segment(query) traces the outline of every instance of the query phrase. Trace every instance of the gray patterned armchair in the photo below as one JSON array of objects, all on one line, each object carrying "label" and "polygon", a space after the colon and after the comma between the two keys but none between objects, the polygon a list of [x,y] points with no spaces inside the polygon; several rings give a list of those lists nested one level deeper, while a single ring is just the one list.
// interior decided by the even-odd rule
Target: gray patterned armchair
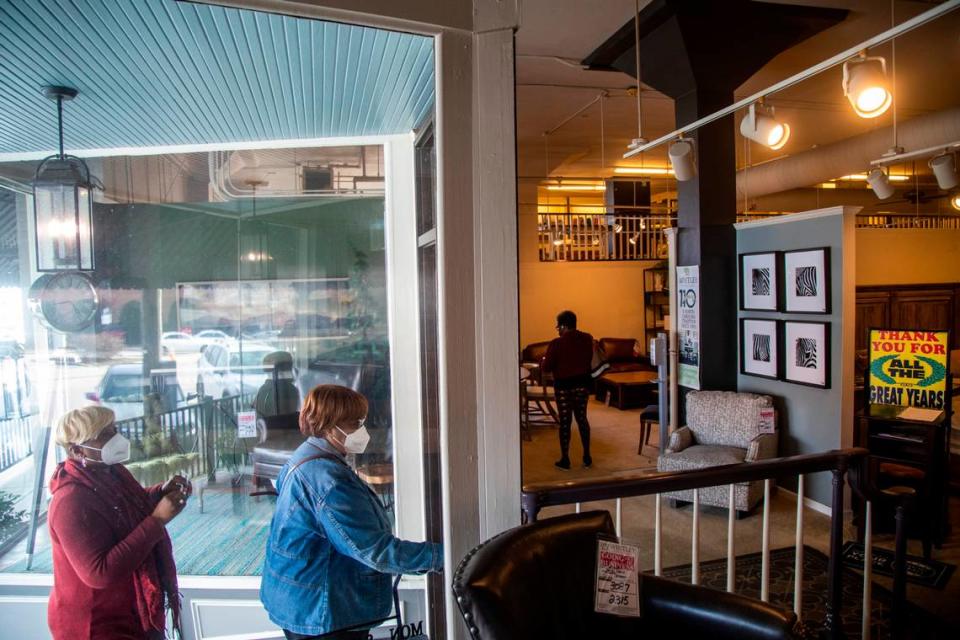
[{"label": "gray patterned armchair", "polygon": [[[760,409],[772,407],[772,400],[770,396],[745,393],[714,391],[689,392],[686,399],[687,425],[672,433],[666,451],[658,457],[658,471],[684,471],[774,458],[777,454],[777,434],[759,434]],[[735,507],[741,514],[751,511],[763,496],[762,482],[736,484],[734,493]],[[727,508],[729,498],[727,485],[700,489],[700,504]],[[665,494],[672,500],[693,501],[693,490]]]}]

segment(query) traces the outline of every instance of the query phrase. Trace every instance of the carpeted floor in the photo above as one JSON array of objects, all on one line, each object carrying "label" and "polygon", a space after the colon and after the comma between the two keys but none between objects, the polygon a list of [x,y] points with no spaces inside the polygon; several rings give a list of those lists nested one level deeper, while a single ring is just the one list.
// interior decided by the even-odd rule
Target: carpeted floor
[{"label": "carpeted floor", "polygon": [[[816,549],[805,546],[803,558],[804,573],[802,611],[801,619],[809,630],[816,635],[823,631],[827,608],[828,578],[828,557]],[[794,547],[770,551],[770,604],[792,611],[794,598]],[[863,585],[862,575],[844,567],[843,572],[843,604],[841,616],[846,638],[861,638],[861,616]],[[908,631],[898,637],[914,639],[935,639],[956,637],[933,617],[908,602],[907,607]],[[761,554],[754,553],[737,557],[736,593],[759,599],[761,580]],[[873,587],[871,638],[881,640],[892,638],[890,622],[892,595],[887,589],[875,583]],[[715,560],[700,564],[700,584],[718,590],[726,590],[727,560]],[[690,578],[690,564],[663,570],[663,577],[689,582]]]}]

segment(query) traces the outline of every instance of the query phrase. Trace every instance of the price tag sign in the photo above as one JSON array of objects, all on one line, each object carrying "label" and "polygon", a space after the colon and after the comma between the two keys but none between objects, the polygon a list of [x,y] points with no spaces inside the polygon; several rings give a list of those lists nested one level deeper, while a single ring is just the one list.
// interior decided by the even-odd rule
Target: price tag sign
[{"label": "price tag sign", "polygon": [[641,616],[640,607],[639,578],[638,567],[639,547],[601,538],[598,542],[595,612],[624,616],[637,617]]},{"label": "price tag sign", "polygon": [[237,413],[238,438],[249,438],[256,437],[256,423],[257,419],[255,411],[243,411]]},{"label": "price tag sign", "polygon": [[776,432],[776,421],[775,410],[772,408],[760,408],[759,425],[759,433],[766,434],[771,434]]}]

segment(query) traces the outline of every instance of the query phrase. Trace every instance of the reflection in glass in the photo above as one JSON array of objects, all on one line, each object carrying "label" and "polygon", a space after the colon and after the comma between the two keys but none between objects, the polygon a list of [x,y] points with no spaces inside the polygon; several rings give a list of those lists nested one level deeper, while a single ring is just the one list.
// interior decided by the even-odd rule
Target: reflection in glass
[{"label": "reflection in glass", "polygon": [[[49,473],[64,454],[52,445],[48,428],[66,410],[94,403],[115,411],[118,431],[131,440],[130,472],[145,486],[160,482],[179,472],[194,481],[195,497],[184,513],[170,524],[179,572],[186,575],[258,575],[275,499],[248,495],[273,479],[255,469],[256,452],[269,448],[278,463],[302,441],[296,418],[303,395],[316,384],[339,383],[362,392],[371,403],[367,426],[372,438],[366,453],[350,459],[360,475],[370,481],[390,511],[393,504],[393,444],[387,331],[382,148],[372,146],[223,152],[93,160],[106,188],[93,205],[95,270],[88,274],[97,294],[96,310],[86,329],[58,331],[27,307],[27,293],[40,275],[36,270],[32,198],[0,188],[0,302],[5,308],[0,329],[0,571],[26,571],[31,515],[37,514],[31,572],[50,573],[51,564],[44,517]],[[253,193],[243,187],[266,168],[272,173]],[[0,164],[0,175],[21,175],[29,167]]]}]

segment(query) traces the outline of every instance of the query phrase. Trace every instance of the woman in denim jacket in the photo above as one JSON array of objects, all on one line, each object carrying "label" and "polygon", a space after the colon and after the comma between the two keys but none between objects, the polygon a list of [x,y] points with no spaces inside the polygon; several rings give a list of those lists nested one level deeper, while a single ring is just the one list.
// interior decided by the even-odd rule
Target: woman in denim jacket
[{"label": "woman in denim jacket", "polygon": [[362,453],[369,439],[364,424],[368,403],[362,395],[343,386],[321,385],[309,391],[300,413],[300,429],[308,438],[280,471],[277,481],[278,497],[269,535],[260,596],[271,620],[283,629],[288,639],[299,640],[321,636],[326,639],[366,639],[368,628],[390,615],[392,600],[392,574],[442,571],[442,548],[439,544],[403,541],[393,536],[388,516],[376,495],[346,464],[345,453]]}]

